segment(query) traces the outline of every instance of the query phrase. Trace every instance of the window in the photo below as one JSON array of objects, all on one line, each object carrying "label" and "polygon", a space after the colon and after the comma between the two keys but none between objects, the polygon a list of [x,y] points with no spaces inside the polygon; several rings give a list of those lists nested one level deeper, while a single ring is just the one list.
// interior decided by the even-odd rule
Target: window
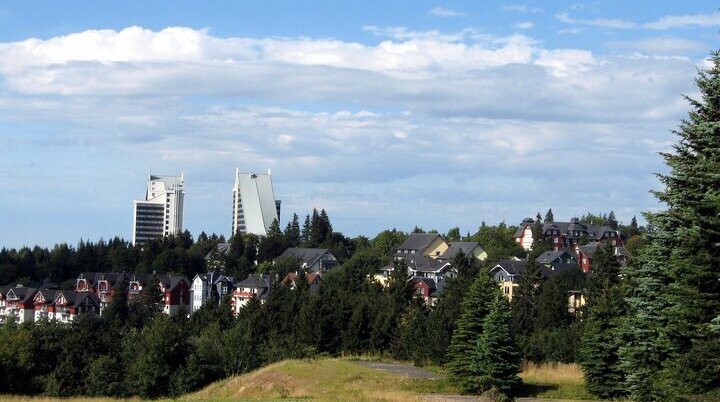
[{"label": "window", "polygon": [[583,257],[582,259],[582,263],[585,264],[587,264],[587,258]]},{"label": "window", "polygon": [[509,294],[509,287],[507,286],[504,287],[504,292],[506,295]]}]

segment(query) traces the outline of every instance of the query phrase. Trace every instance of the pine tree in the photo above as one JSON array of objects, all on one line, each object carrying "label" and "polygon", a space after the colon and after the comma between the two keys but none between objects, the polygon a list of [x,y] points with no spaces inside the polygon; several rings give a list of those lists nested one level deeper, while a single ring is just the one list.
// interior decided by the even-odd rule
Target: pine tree
[{"label": "pine tree", "polygon": [[[633,340],[625,351],[625,366],[630,368],[629,379],[639,379],[642,368],[633,368],[634,360],[645,348],[656,368],[663,368],[656,381],[650,384],[643,382],[632,382],[633,394],[643,401],[648,398],[638,394],[647,388],[661,399],[678,400],[694,395],[700,401],[700,395],[710,392],[720,392],[720,374],[703,372],[694,365],[683,364],[690,355],[702,357],[701,367],[720,367],[720,356],[710,357],[705,351],[711,349],[718,336],[713,330],[712,321],[720,315],[720,246],[720,187],[717,182],[720,171],[720,64],[720,52],[714,52],[710,59],[710,67],[700,72],[695,81],[700,93],[700,99],[687,98],[691,105],[689,117],[681,123],[676,133],[680,138],[674,147],[674,152],[662,154],[671,171],[668,175],[658,175],[665,189],[655,192],[656,197],[669,208],[665,211],[646,215],[648,222],[656,231],[649,235],[649,252],[656,252],[655,259],[644,261],[649,266],[632,272],[636,282],[647,287],[639,289],[629,300],[632,314],[630,326]],[[644,329],[654,330],[653,318],[660,318],[659,337],[640,342]],[[706,387],[707,382],[695,381],[683,383],[689,377],[708,379],[709,374],[714,385]],[[649,276],[655,274],[661,278],[656,287]],[[659,268],[657,273],[648,272],[650,265]],[[641,297],[649,301],[639,303]]]},{"label": "pine tree", "polygon": [[588,281],[586,296],[587,303],[585,307],[585,331],[581,344],[581,365],[584,373],[587,389],[595,395],[601,398],[614,398],[624,396],[626,392],[624,384],[625,377],[619,361],[620,329],[621,319],[625,313],[622,290],[620,283],[620,266],[614,254],[614,249],[612,245],[608,244],[599,247],[595,253],[593,263],[593,271]]},{"label": "pine tree", "polygon": [[533,333],[536,324],[540,299],[541,286],[543,281],[543,275],[541,267],[534,258],[529,258],[526,264],[525,270],[520,276],[518,283],[518,287],[513,296],[512,303],[512,315],[515,331],[519,334],[528,335]]},{"label": "pine tree", "polygon": [[483,269],[468,291],[462,303],[462,314],[453,333],[451,343],[448,350],[449,357],[448,370],[452,378],[460,384],[465,392],[474,392],[478,390],[477,378],[482,374],[478,367],[479,359],[477,347],[478,341],[483,332],[485,318],[489,312],[491,303],[498,291],[498,287],[486,269]]},{"label": "pine tree", "polygon": [[299,224],[299,220],[298,216],[294,212],[292,221],[288,223],[284,232],[284,240],[287,247],[298,247],[301,242],[301,232]]},{"label": "pine tree", "polygon": [[618,227],[618,222],[614,213],[614,211],[610,211],[610,212],[605,223],[605,224],[613,229],[617,229]]},{"label": "pine tree", "polygon": [[554,216],[551,208],[546,212],[544,223],[553,223],[554,221]]},{"label": "pine tree", "polygon": [[311,224],[310,215],[308,214],[305,218],[304,223],[301,230],[301,244],[305,247],[307,247],[309,243],[310,239]]},{"label": "pine tree", "polygon": [[478,366],[479,377],[477,379],[477,387],[479,391],[495,391],[507,397],[513,397],[522,381],[518,376],[520,369],[520,355],[511,326],[511,313],[510,306],[507,300],[498,289],[483,324],[483,332],[477,344]]}]

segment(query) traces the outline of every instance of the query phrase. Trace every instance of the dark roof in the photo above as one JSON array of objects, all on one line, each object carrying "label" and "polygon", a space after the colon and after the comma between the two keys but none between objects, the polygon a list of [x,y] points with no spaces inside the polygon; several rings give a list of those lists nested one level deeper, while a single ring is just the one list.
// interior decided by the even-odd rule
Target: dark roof
[{"label": "dark roof", "polygon": [[329,250],[325,248],[288,248],[277,258],[285,258],[289,257],[293,258],[297,258],[301,260],[309,265],[313,265],[318,260],[325,254],[329,252]]},{"label": "dark roof", "polygon": [[599,243],[595,242],[590,242],[589,244],[583,245],[578,246],[579,251],[586,255],[587,257],[592,258],[593,258],[594,254],[597,249]]},{"label": "dark roof", "polygon": [[0,295],[5,296],[12,287],[13,286],[4,286],[0,287]]},{"label": "dark roof", "polygon": [[576,261],[578,259],[576,254],[574,251],[566,249],[556,251],[554,250],[544,252],[539,256],[537,257],[536,262],[543,264],[549,264],[566,254],[572,259]]},{"label": "dark roof", "polygon": [[449,244],[449,248],[438,258],[448,260],[453,258],[461,251],[467,255],[480,246],[478,242],[453,242]]},{"label": "dark roof", "polygon": [[238,287],[261,288],[267,288],[271,287],[271,277],[268,275],[254,276],[256,275],[249,275],[246,279],[235,284],[235,287],[240,288]]},{"label": "dark roof", "polygon": [[29,287],[20,286],[16,286],[7,293],[12,292],[15,296],[22,303],[26,303],[30,301],[34,296],[37,290],[37,289]]},{"label": "dark roof", "polygon": [[450,264],[444,260],[435,259],[425,255],[408,255],[406,254],[401,257],[406,263],[409,269],[414,271],[425,272],[436,272],[443,268],[444,266]]},{"label": "dark roof", "polygon": [[407,238],[397,249],[406,250],[414,250],[422,252],[426,250],[440,235],[436,233],[411,233]]},{"label": "dark roof", "polygon": [[433,291],[436,289],[436,281],[430,278],[416,277],[417,278],[413,278],[413,280],[422,282],[429,287],[430,290]]},{"label": "dark roof", "polygon": [[168,275],[158,275],[158,281],[165,287],[165,291],[171,291],[179,284],[183,282],[187,282],[187,280],[184,276]]},{"label": "dark roof", "polygon": [[[84,300],[89,299],[97,306],[101,305],[100,304],[100,300],[98,296],[96,294],[92,293],[88,293],[84,292],[85,293],[76,294],[72,303],[74,307],[78,307],[83,304]],[[68,302],[70,303],[70,301],[68,298]]]},{"label": "dark roof", "polygon": [[42,294],[43,298],[45,299],[46,303],[50,303],[54,302],[54,300],[58,291],[57,290],[41,289],[35,294],[39,293]]},{"label": "dark roof", "polygon": [[66,300],[68,305],[74,304],[76,299],[77,298],[81,298],[77,296],[79,295],[88,294],[87,292],[76,293],[72,291],[61,291],[57,292],[54,299],[53,298],[53,302],[56,302],[58,298],[62,295]]},{"label": "dark roof", "polygon": [[491,271],[499,267],[506,271],[509,274],[513,275],[517,275],[521,274],[525,271],[526,267],[526,260],[504,260],[497,263],[496,265]]},{"label": "dark roof", "polygon": [[108,272],[81,272],[77,279],[87,279],[92,287],[96,285],[98,281],[104,280],[108,281],[112,286],[119,281],[125,279],[127,275],[126,273]]},{"label": "dark roof", "polygon": [[546,278],[551,277],[562,273],[575,270],[580,272],[580,266],[576,263],[560,263],[556,264],[553,264],[549,267],[542,267],[543,275]]}]

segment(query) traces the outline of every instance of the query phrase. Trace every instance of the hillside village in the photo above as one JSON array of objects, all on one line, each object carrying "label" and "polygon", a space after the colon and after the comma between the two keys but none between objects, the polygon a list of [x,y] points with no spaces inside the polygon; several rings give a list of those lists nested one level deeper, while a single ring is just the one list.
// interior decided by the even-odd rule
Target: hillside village
[{"label": "hillside village", "polygon": [[[283,276],[255,273],[243,278],[229,277],[223,263],[231,244],[220,242],[205,257],[205,266],[211,271],[197,274],[192,279],[179,275],[154,273],[138,274],[123,272],[80,272],[73,290],[60,290],[57,285],[47,284],[36,287],[19,285],[0,287],[0,323],[12,321],[19,323],[53,320],[68,324],[84,313],[101,316],[117,292],[125,292],[128,304],[138,300],[142,292],[152,287],[157,287],[159,310],[168,315],[195,312],[208,303],[228,302],[235,316],[253,297],[263,304],[277,286],[296,287],[296,281],[305,280],[311,291],[315,292],[322,284],[323,277],[341,264],[328,248],[288,247],[272,263],[291,260],[298,269]],[[528,217],[518,226],[513,239],[524,251],[531,252],[534,244],[546,245],[547,250],[534,257],[545,278],[578,269],[587,274],[592,272],[592,263],[595,252],[601,245],[611,245],[619,263],[626,264],[630,254],[623,245],[628,236],[615,228],[605,225],[596,225],[574,218],[567,222],[540,222]],[[386,286],[395,268],[407,270],[408,277],[417,296],[433,307],[445,290],[446,281],[457,277],[458,271],[454,264],[458,258],[471,260],[480,265],[487,261],[489,255],[478,241],[447,241],[438,233],[411,233],[389,255],[388,264],[377,268],[375,273],[366,278]],[[528,256],[500,260],[488,267],[491,275],[510,302],[517,291],[519,279],[525,274]],[[567,308],[570,313],[577,314],[584,304],[583,289],[567,290]]]}]

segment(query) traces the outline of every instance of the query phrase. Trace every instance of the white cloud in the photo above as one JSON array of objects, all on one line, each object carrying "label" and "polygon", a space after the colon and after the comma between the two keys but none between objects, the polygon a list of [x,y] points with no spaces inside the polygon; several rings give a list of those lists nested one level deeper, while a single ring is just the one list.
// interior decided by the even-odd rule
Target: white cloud
[{"label": "white cloud", "polygon": [[435,7],[430,11],[432,15],[442,17],[461,17],[465,15],[463,12],[461,12],[447,8],[443,7]]},{"label": "white cloud", "polygon": [[[136,171],[141,186],[147,160],[159,160],[165,171],[191,171],[188,194],[194,215],[187,217],[189,229],[227,231],[226,212],[202,197],[227,197],[225,183],[238,163],[249,169],[273,168],[285,210],[303,213],[316,202],[332,206],[333,223],[342,231],[370,234],[384,226],[410,225],[415,216],[403,209],[406,204],[444,211],[415,224],[429,226],[455,219],[495,222],[506,217],[513,223],[524,215],[516,210],[553,202],[552,209],[575,208],[580,204],[589,210],[604,210],[607,183],[613,183],[624,205],[645,209],[653,173],[663,164],[656,154],[688,107],[678,94],[690,92],[696,62],[670,57],[607,57],[585,49],[551,48],[526,35],[499,37],[466,30],[456,33],[414,31],[399,27],[368,29],[380,35],[375,44],[312,38],[222,38],[203,30],[173,28],[156,32],[144,29],[88,31],[46,40],[35,39],[0,44],[0,130],[12,125],[7,156],[0,159],[0,171],[31,178],[39,169],[24,159],[42,158],[47,171],[57,171],[93,183],[93,156],[116,166],[117,182],[128,182],[127,171]],[[572,185],[586,189],[587,198],[554,198],[542,190]],[[112,198],[131,199],[137,191],[137,183],[113,190]],[[521,187],[537,198],[518,203],[516,195]],[[60,161],[45,157],[43,150],[62,149]],[[198,191],[199,183],[220,183],[219,190]],[[27,136],[16,127],[44,125]],[[218,221],[217,228],[200,225],[210,219]],[[357,216],[382,217],[357,221]]]},{"label": "white cloud", "polygon": [[515,27],[519,29],[530,29],[534,27],[534,23],[533,22],[525,21],[527,22],[522,22],[515,24]]},{"label": "white cloud", "polygon": [[523,4],[517,4],[515,5],[506,5],[501,7],[502,10],[506,11],[524,13],[539,13],[543,12],[543,9],[535,7],[531,7],[527,5]]},{"label": "white cloud", "polygon": [[673,15],[662,17],[656,21],[644,24],[643,27],[649,29],[664,30],[674,28],[679,28],[692,26],[703,27],[711,27],[720,26],[720,12],[716,12],[711,14],[679,15],[677,16]]},{"label": "white cloud", "polygon": [[571,17],[568,13],[559,13],[554,16],[560,21],[572,25],[580,25],[600,27],[622,29],[627,29],[636,28],[637,24],[632,21],[620,19],[608,19],[604,18],[590,19],[579,19]]},{"label": "white cloud", "polygon": [[656,37],[654,38],[647,38],[630,41],[614,41],[607,43],[611,47],[619,49],[636,50],[656,54],[686,54],[707,49],[706,45],[700,42],[688,39],[676,37]]}]

